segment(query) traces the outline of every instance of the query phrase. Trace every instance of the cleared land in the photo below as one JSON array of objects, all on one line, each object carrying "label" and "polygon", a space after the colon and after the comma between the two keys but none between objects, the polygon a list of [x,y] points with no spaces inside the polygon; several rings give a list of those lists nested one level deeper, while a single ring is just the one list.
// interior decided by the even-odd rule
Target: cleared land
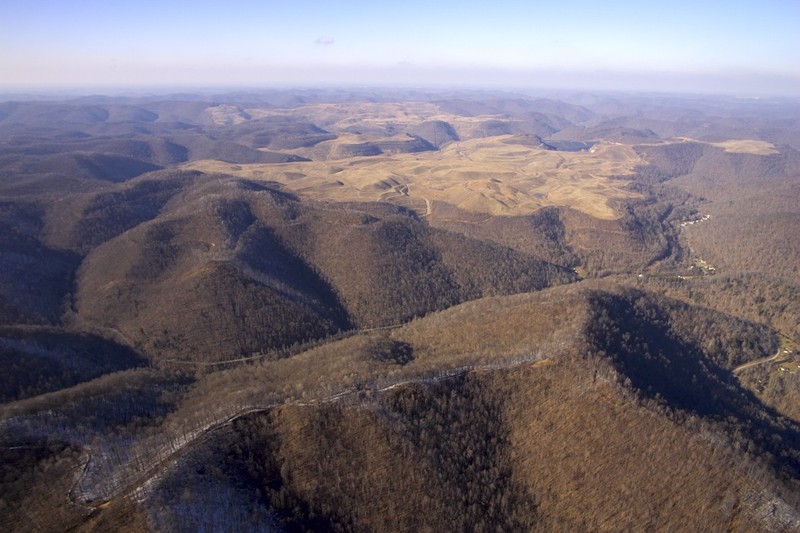
[{"label": "cleared land", "polygon": [[748,139],[733,139],[720,142],[708,142],[696,139],[685,137],[680,138],[680,142],[697,142],[707,144],[722,149],[726,152],[731,153],[737,153],[757,155],[771,155],[779,153],[775,145],[767,141]]},{"label": "cleared land", "polygon": [[[561,152],[523,145],[524,140],[510,134],[483,139],[472,139],[448,145],[438,151],[390,154],[278,164],[234,164],[211,160],[196,161],[186,164],[185,168],[231,174],[252,179],[278,182],[304,198],[333,201],[392,201],[425,212],[427,202],[448,202],[466,211],[494,215],[526,215],[548,206],[568,206],[601,219],[615,219],[620,216],[615,207],[619,200],[637,197],[626,189],[628,181],[612,178],[632,174],[634,166],[642,162],[630,146],[602,143],[585,152]],[[324,142],[312,149],[317,153],[336,153],[339,146],[378,142],[374,135],[341,134],[336,140]],[[298,149],[297,155],[313,156],[309,149]]]},{"label": "cleared land", "polygon": [[[520,125],[501,115],[464,116],[442,112],[436,104],[428,102],[395,103],[321,104],[299,106],[291,109],[242,108],[222,105],[207,110],[215,124],[239,124],[247,120],[286,120],[309,119],[336,135],[335,139],[285,152],[311,160],[279,164],[272,163],[234,164],[217,160],[196,160],[186,164],[185,168],[230,174],[251,179],[276,182],[306,199],[330,201],[389,201],[415,210],[424,216],[436,214],[432,202],[445,202],[467,212],[498,216],[528,215],[544,207],[570,207],[599,219],[613,220],[621,217],[618,207],[622,200],[639,197],[627,188],[629,182],[624,177],[632,175],[636,166],[646,164],[631,145],[600,141],[587,151],[572,152],[551,150],[534,135],[519,134]],[[411,145],[415,138],[402,132],[432,121],[448,125],[461,141],[446,143],[439,150],[423,151]],[[757,140],[700,141],[685,136],[657,143],[700,142],[734,153],[769,155],[777,153],[773,143]]]},{"label": "cleared land", "polygon": [[779,153],[773,144],[765,141],[753,140],[729,140],[724,142],[714,143],[709,143],[715,146],[721,148],[730,153],[742,153],[758,155],[770,155]]}]

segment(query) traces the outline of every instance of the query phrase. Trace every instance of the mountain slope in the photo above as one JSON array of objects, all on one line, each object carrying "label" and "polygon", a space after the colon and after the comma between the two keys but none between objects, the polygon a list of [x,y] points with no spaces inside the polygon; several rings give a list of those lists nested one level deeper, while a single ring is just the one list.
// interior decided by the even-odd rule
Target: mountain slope
[{"label": "mountain slope", "polygon": [[[774,347],[774,336],[765,328],[641,291],[608,291],[600,284],[584,288],[566,285],[538,293],[472,301],[390,331],[369,332],[324,345],[289,358],[208,375],[188,396],[172,420],[198,419],[213,429],[177,454],[181,458],[144,493],[142,507],[121,507],[99,515],[109,520],[121,512],[145,514],[152,523],[168,529],[183,519],[195,526],[237,527],[243,504],[258,523],[293,528],[381,529],[395,523],[411,529],[503,525],[511,529],[654,529],[713,528],[723,523],[735,530],[790,529],[799,525],[792,458],[800,452],[797,428],[730,384],[732,346],[745,361],[759,358]],[[382,338],[409,348],[411,357],[399,362],[373,358]],[[665,361],[653,382],[640,369],[652,360]],[[779,429],[780,443],[759,436],[764,424]],[[733,401],[719,405],[709,398],[723,387]],[[649,387],[683,381],[674,395]],[[208,424],[210,409],[223,419],[234,423]],[[204,501],[218,511],[212,514],[195,512]],[[203,495],[213,486],[221,493],[215,500]],[[748,345],[727,344],[742,338],[752,339]],[[143,450],[159,447],[152,440]]]}]

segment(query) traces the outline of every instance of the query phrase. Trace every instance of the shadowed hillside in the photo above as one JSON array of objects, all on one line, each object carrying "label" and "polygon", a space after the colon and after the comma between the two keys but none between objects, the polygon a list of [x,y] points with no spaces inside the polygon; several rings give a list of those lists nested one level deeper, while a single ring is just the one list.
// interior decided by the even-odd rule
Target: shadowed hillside
[{"label": "shadowed hillside", "polygon": [[6,187],[12,186],[9,182],[12,178],[16,182],[21,176],[28,175],[33,176],[50,175],[54,177],[61,176],[115,182],[122,182],[147,172],[161,168],[156,165],[132,158],[100,154],[67,154],[40,158],[6,156],[2,162],[3,174],[0,178]]},{"label": "shadowed hillside", "polygon": [[164,171],[145,175],[117,189],[93,194],[77,195],[65,201],[72,204],[72,209],[51,209],[45,239],[56,246],[73,249],[85,253],[100,244],[140,224],[156,217],[167,202],[200,177],[200,173],[172,171]]},{"label": "shadowed hillside", "polygon": [[0,202],[0,324],[53,324],[58,322],[65,305],[65,300],[72,289],[74,273],[79,264],[79,258],[74,253],[49,247],[40,240],[39,236],[44,226],[44,208],[36,203]]},{"label": "shadowed hillside", "polygon": [[296,219],[296,223],[279,230],[287,242],[297,242],[301,254],[330,280],[358,325],[368,327],[393,324],[467,300],[491,295],[530,291],[574,280],[574,275],[568,270],[546,263],[534,256],[512,251],[496,244],[469,239],[447,232],[432,230],[419,220],[396,208],[390,208],[383,215],[376,205],[358,204],[349,209],[310,210]]},{"label": "shadowed hillside", "polygon": [[448,143],[459,140],[458,135],[449,123],[442,121],[427,121],[409,128],[408,132],[425,140],[434,146],[439,148]]},{"label": "shadowed hillside", "polygon": [[301,120],[294,120],[289,117],[274,118],[248,121],[225,133],[230,136],[231,140],[244,144],[252,148],[267,148],[273,150],[284,150],[305,147],[311,147],[321,142],[335,139],[336,135],[330,133],[310,122]]},{"label": "shadowed hillside", "polygon": [[645,397],[661,402],[666,406],[722,425],[736,440],[733,445],[771,462],[778,473],[787,481],[796,482],[800,474],[800,425],[779,415],[765,406],[751,393],[734,381],[728,371],[737,361],[718,361],[719,354],[759,352],[762,357],[771,353],[779,346],[776,338],[765,344],[766,328],[736,328],[737,335],[729,340],[735,343],[732,348],[725,346],[724,336],[728,329],[723,322],[721,336],[703,327],[704,336],[718,339],[716,345],[704,349],[680,328],[687,323],[674,325],[669,322],[680,319],[642,294],[630,293],[621,295],[600,295],[593,297],[594,314],[588,324],[588,338],[594,349],[610,355],[613,363],[629,381],[631,385]]},{"label": "shadowed hillside", "polygon": [[104,374],[142,365],[144,360],[132,350],[93,336],[72,334],[58,329],[1,327],[0,332],[0,353],[5,371],[0,386],[4,402],[17,400],[69,387],[82,382],[91,380]]},{"label": "shadowed hillside", "polygon": [[[347,325],[347,318],[322,280],[293,254],[247,211],[247,204],[237,205],[221,198],[217,201],[205,199],[175,215],[145,223],[95,249],[83,265],[78,282],[77,309],[80,318],[100,325],[119,329],[149,353],[177,357],[185,356],[207,360],[272,348],[332,333]],[[272,192],[264,191],[269,202]]]}]

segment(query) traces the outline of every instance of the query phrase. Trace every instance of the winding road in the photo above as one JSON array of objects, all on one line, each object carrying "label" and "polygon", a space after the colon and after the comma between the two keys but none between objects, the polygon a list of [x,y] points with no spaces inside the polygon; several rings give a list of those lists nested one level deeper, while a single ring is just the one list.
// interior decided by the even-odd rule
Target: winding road
[{"label": "winding road", "polygon": [[733,374],[738,374],[747,369],[759,365],[778,360],[781,357],[783,349],[779,347],[776,353],[769,357],[760,359],[746,363],[740,365],[733,369]]},{"label": "winding road", "polygon": [[[145,452],[150,458],[132,456],[132,463],[120,465],[118,478],[112,474],[104,480],[108,484],[105,490],[96,486],[96,476],[89,475],[94,458],[90,450],[75,483],[66,496],[74,504],[81,505],[90,511],[108,506],[112,501],[129,496],[139,500],[144,499],[163,477],[166,472],[177,465],[194,443],[216,430],[246,415],[262,412],[281,406],[314,406],[341,401],[348,397],[357,397],[364,389],[346,389],[328,396],[305,400],[298,399],[246,406],[234,407],[231,412],[204,423],[182,435],[167,435],[163,442],[150,442],[151,448]],[[468,365],[440,371],[436,374],[413,377],[373,386],[372,392],[386,392],[399,387],[415,383],[434,383],[475,371],[494,371],[529,364],[538,365],[551,359],[540,352],[498,363],[477,365]],[[103,450],[106,454],[112,450]],[[94,450],[95,455],[100,450]]]}]

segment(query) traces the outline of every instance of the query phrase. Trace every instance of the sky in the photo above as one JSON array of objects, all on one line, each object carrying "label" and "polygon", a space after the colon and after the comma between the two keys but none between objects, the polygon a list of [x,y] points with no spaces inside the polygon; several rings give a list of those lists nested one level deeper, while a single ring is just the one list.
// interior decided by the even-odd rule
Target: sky
[{"label": "sky", "polygon": [[94,90],[105,88],[157,88],[303,86],[380,86],[587,89],[800,96],[800,0],[589,1],[585,0],[514,1],[426,0],[369,1],[303,0],[102,0],[0,0],[0,88],[8,90],[63,88]]}]

